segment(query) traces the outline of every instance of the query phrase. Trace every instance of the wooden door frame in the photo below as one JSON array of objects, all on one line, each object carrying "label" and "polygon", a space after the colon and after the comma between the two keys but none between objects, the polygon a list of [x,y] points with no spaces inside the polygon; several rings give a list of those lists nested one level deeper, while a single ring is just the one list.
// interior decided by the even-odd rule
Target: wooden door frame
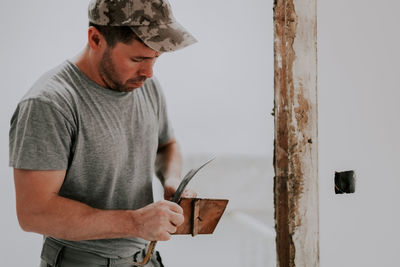
[{"label": "wooden door frame", "polygon": [[274,161],[275,176],[274,185],[275,225],[276,233],[277,267],[310,267],[319,266],[319,214],[318,191],[317,100],[317,0],[274,0],[274,108],[275,124]]}]

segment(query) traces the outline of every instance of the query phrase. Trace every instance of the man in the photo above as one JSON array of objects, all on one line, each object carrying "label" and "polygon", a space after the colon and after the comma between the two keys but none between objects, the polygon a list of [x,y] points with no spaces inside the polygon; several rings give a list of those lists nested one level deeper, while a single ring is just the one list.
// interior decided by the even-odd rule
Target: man
[{"label": "man", "polygon": [[[182,207],[169,201],[152,202],[152,176],[155,171],[164,186],[166,200],[170,199],[179,185],[181,174],[181,156],[167,116],[165,99],[158,83],[152,76],[154,63],[163,52],[173,51],[194,43],[195,39],[175,21],[168,2],[164,0],[92,0],[89,4],[89,15],[88,44],[80,54],[45,74],[38,80],[20,102],[11,120],[10,137],[10,166],[14,167],[14,174],[18,219],[23,230],[45,235],[41,258],[41,266],[133,266],[132,261],[140,263],[147,240],[168,240],[170,236],[183,221]],[[163,266],[157,252],[147,266]],[[187,189],[182,196],[193,197],[196,193]]]}]

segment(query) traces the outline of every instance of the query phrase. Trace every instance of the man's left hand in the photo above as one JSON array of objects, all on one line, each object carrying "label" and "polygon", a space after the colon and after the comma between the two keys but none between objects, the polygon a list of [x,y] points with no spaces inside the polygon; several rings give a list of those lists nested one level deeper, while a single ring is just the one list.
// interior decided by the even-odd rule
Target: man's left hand
[{"label": "man's left hand", "polygon": [[[166,180],[164,184],[164,199],[167,200],[171,200],[177,189],[178,188],[181,181],[181,179],[179,178],[170,178]],[[197,193],[192,189],[188,187],[186,187],[181,195],[181,197],[188,198],[195,198],[197,195]]]}]

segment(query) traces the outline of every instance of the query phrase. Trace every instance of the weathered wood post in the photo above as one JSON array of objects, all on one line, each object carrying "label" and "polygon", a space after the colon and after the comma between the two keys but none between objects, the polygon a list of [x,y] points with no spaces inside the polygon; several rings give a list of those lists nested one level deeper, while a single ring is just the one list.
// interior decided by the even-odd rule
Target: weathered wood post
[{"label": "weathered wood post", "polygon": [[318,192],[317,133],[317,14],[316,10],[317,0],[274,0],[274,72],[275,95],[274,103],[275,125],[275,140],[274,163],[275,172],[274,191],[277,256],[277,267],[312,267],[319,266],[319,215]]}]

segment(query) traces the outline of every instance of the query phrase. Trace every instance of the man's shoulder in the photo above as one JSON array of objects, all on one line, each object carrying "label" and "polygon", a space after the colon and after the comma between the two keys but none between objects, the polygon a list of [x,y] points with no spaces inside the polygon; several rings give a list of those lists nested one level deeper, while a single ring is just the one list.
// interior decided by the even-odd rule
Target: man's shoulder
[{"label": "man's shoulder", "polygon": [[162,93],[162,88],[157,78],[153,76],[152,78],[147,79],[145,83],[142,88],[142,90],[146,91],[152,98],[158,99],[162,98],[163,92]]},{"label": "man's shoulder", "polygon": [[22,103],[28,101],[34,101],[40,103],[45,103],[50,105],[63,112],[71,112],[74,108],[73,106],[77,97],[76,86],[74,86],[74,71],[71,67],[71,62],[66,61],[43,74],[32,86],[19,102]]},{"label": "man's shoulder", "polygon": [[45,73],[35,82],[22,99],[22,101],[30,99],[36,99],[44,101],[56,101],[60,96],[64,96],[70,94],[70,86],[69,86],[71,77],[68,73],[68,62],[63,62],[63,63],[50,70]]},{"label": "man's shoulder", "polygon": [[143,87],[152,89],[156,89],[158,90],[160,86],[158,81],[156,77],[154,75],[153,77],[146,79],[146,80]]}]

